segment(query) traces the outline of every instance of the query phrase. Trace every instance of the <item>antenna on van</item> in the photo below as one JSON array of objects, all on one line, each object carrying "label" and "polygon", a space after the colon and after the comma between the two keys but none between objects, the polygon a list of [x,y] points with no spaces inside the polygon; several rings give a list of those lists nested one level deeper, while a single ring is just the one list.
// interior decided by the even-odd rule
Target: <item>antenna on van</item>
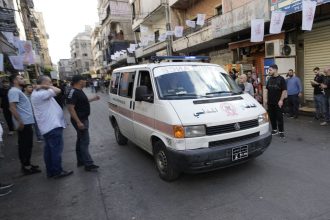
[{"label": "antenna on van", "polygon": [[151,59],[154,63],[158,63],[165,60],[174,61],[206,61],[206,62],[210,61],[210,57],[206,56],[152,56]]}]

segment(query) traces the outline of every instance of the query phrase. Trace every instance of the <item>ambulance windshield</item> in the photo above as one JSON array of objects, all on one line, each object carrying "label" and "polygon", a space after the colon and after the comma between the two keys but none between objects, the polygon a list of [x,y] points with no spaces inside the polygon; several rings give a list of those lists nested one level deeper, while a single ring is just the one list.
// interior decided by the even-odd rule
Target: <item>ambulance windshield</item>
[{"label": "ambulance windshield", "polygon": [[158,67],[154,69],[154,74],[157,87],[158,94],[160,99],[166,99],[170,100],[177,99],[195,99],[203,97],[209,97],[228,96],[242,93],[241,90],[228,74],[223,73],[221,69],[215,66],[200,66],[196,65],[194,66],[188,65],[186,66],[170,66]]}]

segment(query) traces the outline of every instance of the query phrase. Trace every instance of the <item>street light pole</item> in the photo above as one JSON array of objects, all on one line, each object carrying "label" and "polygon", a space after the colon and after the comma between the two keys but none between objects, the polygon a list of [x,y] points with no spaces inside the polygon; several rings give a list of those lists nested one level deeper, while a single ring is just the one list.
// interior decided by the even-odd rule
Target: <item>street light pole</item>
[{"label": "street light pole", "polygon": [[[171,31],[170,16],[170,11],[169,4],[168,0],[162,0],[165,1],[165,6],[166,22],[166,31]],[[168,36],[167,39],[167,56],[172,56],[172,36]]]}]

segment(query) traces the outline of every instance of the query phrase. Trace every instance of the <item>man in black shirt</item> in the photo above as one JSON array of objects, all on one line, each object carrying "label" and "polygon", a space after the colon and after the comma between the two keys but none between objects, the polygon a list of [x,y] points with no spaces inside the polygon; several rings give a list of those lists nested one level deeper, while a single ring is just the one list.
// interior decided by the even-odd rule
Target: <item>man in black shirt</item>
[{"label": "man in black shirt", "polygon": [[85,94],[82,89],[86,86],[86,80],[83,76],[79,75],[75,75],[72,79],[72,88],[69,93],[67,101],[68,107],[71,117],[71,122],[77,132],[76,150],[77,160],[77,166],[85,166],[85,171],[96,171],[100,166],[95,165],[89,152],[89,143],[90,141],[88,127],[89,129],[89,122],[88,118],[90,114],[90,102],[99,100],[100,99],[99,95],[89,99]]},{"label": "man in black shirt", "polygon": [[320,125],[325,126],[323,125],[328,125],[330,122],[330,66],[329,66],[324,69],[325,76],[322,85],[321,83],[321,88],[324,89],[325,95],[325,109],[326,115],[325,121],[320,124]]},{"label": "man in black shirt", "polygon": [[10,88],[10,85],[8,80],[4,80],[3,83],[3,88],[0,89],[1,105],[1,107],[3,111],[4,116],[8,126],[9,133],[7,134],[12,135],[14,134],[14,128],[11,111],[10,112],[9,106],[10,108],[8,97],[8,92]]},{"label": "man in black shirt", "polygon": [[321,88],[321,84],[322,84],[324,80],[324,76],[320,73],[320,69],[319,67],[315,67],[313,71],[314,71],[315,75],[314,80],[311,81],[312,88],[313,86],[314,88],[314,97],[315,111],[316,109],[315,115],[315,119],[319,120],[320,118],[324,117],[325,109],[324,110],[325,103],[325,99],[323,89]]},{"label": "man in black shirt", "polygon": [[284,99],[287,97],[287,90],[286,83],[284,78],[278,74],[278,65],[274,64],[270,66],[269,71],[270,78],[269,79],[266,86],[268,92],[267,94],[268,98],[267,100],[268,112],[270,119],[272,127],[272,135],[280,134],[278,135],[282,138],[284,138],[284,126],[282,110],[283,104]]}]

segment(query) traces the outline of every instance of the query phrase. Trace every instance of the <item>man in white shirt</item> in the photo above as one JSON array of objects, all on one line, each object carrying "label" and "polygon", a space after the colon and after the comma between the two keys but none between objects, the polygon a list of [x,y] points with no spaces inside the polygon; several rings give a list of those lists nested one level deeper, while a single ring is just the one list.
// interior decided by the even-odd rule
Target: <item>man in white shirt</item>
[{"label": "man in white shirt", "polygon": [[250,94],[253,98],[254,96],[254,89],[251,83],[247,82],[247,78],[248,79],[246,74],[242,74],[239,79],[240,84],[243,84],[244,86],[244,93]]},{"label": "man in white shirt", "polygon": [[62,91],[58,88],[52,86],[52,82],[49,77],[43,75],[38,78],[36,88],[33,92],[31,96],[31,100],[34,111],[35,117],[41,134],[43,135],[45,143],[44,152],[44,160],[46,165],[47,173],[48,178],[58,178],[65,177],[71,175],[74,171],[64,171],[61,164],[62,162],[61,156],[63,149],[64,144],[63,141],[63,130],[66,126],[63,111],[54,98],[58,94]]}]

